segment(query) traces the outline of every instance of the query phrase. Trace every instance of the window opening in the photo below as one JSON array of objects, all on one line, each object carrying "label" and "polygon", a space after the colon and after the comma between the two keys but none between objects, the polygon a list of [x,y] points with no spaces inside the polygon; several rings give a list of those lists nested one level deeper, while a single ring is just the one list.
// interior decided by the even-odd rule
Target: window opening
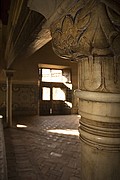
[{"label": "window opening", "polygon": [[61,100],[65,101],[66,99],[66,95],[65,91],[60,88],[54,87],[53,86],[52,96],[53,100]]},{"label": "window opening", "polygon": [[42,96],[42,100],[50,100],[50,88],[48,87],[42,87],[42,93],[43,91]]},{"label": "window opening", "polygon": [[52,69],[47,69],[43,68],[42,71],[42,82],[57,82],[64,83],[69,82],[70,84],[71,80],[70,82],[70,78],[69,75],[70,77],[70,72],[67,72],[67,75],[64,71],[60,70]]}]

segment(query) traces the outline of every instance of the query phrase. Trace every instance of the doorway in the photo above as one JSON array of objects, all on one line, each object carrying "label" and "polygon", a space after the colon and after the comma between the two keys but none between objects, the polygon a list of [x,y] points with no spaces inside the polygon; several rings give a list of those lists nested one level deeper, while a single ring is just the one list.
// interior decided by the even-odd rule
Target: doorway
[{"label": "doorway", "polygon": [[[42,115],[54,115],[67,114],[71,114],[72,102],[72,86],[70,78],[70,69],[68,70],[52,69],[40,68],[39,71],[40,78],[39,92],[40,96],[39,101],[39,114]],[[65,76],[66,72],[65,74],[66,71],[68,75]]]}]

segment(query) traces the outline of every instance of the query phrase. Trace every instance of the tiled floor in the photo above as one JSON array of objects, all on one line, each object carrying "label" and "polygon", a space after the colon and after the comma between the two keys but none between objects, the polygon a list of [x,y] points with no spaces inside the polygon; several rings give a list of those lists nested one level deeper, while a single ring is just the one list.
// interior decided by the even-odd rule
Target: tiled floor
[{"label": "tiled floor", "polygon": [[[78,136],[79,116],[77,115],[67,115],[63,116],[48,116],[18,117],[14,118],[13,128],[5,128],[5,136],[7,156],[8,170],[8,179],[13,180],[80,180],[80,141]],[[20,125],[25,125],[21,128]],[[19,127],[15,126],[19,124]]]}]

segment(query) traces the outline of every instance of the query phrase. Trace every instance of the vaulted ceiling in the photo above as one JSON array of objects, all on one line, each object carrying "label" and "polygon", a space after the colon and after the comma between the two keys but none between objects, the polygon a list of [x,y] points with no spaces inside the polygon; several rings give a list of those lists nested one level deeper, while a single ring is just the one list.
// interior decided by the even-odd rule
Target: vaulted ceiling
[{"label": "vaulted ceiling", "polygon": [[[47,40],[43,43],[43,40],[40,40],[42,35],[44,36],[42,30],[42,26],[46,21],[46,20],[43,15],[34,11],[31,11],[27,6],[27,1],[11,1],[10,5],[10,1],[6,0],[6,1],[7,2],[3,1],[1,17],[1,18],[3,25],[7,27],[3,28],[6,30],[6,35],[4,30],[2,37],[5,39],[2,39],[2,46],[3,50],[2,59],[4,60],[4,64],[2,61],[3,66],[5,66],[5,68],[9,68],[13,61],[17,59],[19,55],[19,57],[25,55],[29,55],[42,46],[51,39],[50,34],[49,32],[45,32]],[[8,10],[9,12],[9,17],[8,16]],[[9,7],[10,7],[10,11],[9,11]],[[6,7],[5,5],[6,2]],[[49,34],[48,36],[46,35]]]},{"label": "vaulted ceiling", "polygon": [[[65,13],[66,9],[66,6],[68,9],[70,5],[71,7],[71,2],[70,0],[62,1],[64,0],[57,0],[59,1],[52,0],[52,2],[51,3],[49,0],[45,0],[44,4],[43,1],[33,0],[1,0],[0,12],[0,41],[1,39],[0,45],[1,49],[0,54],[1,58],[0,59],[0,65],[1,69],[9,69],[14,61],[18,60],[21,57],[27,57],[31,55],[36,51],[39,49],[52,39],[50,32],[49,27],[52,21]],[[41,9],[41,4],[47,7],[46,8],[46,13],[48,8],[50,12],[52,8],[53,14],[53,15],[50,14],[51,17],[45,18],[45,14],[44,16],[39,12],[34,11],[29,7],[28,6],[28,2],[32,3],[36,2],[39,4],[38,11]],[[52,4],[51,9],[49,8],[50,3]],[[72,1],[72,5],[73,4],[76,0]],[[49,4],[47,6],[46,6],[45,2]],[[44,7],[42,12],[43,12],[45,7]]]}]

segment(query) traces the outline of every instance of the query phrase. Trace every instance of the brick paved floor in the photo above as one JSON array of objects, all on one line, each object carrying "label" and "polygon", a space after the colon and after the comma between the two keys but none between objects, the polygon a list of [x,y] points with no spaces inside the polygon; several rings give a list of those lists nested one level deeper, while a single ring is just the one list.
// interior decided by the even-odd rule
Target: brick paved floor
[{"label": "brick paved floor", "polygon": [[[18,117],[14,117],[13,128],[4,128],[6,147],[6,151],[8,167],[8,179],[13,180],[80,180],[80,144],[78,134],[79,119],[78,115],[67,115],[63,116],[48,116]],[[17,124],[27,126],[25,127],[16,127]]]}]

